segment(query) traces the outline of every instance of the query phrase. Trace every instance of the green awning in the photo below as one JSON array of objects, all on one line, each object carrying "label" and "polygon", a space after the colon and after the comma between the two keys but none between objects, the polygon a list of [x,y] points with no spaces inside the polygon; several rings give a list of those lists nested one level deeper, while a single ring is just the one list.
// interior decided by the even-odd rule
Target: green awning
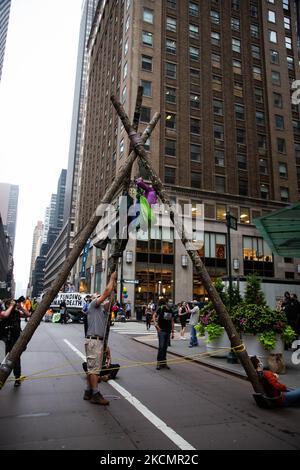
[{"label": "green awning", "polygon": [[284,257],[293,257],[300,258],[300,203],[297,203],[257,219],[253,221],[259,231],[273,252],[278,255]]}]

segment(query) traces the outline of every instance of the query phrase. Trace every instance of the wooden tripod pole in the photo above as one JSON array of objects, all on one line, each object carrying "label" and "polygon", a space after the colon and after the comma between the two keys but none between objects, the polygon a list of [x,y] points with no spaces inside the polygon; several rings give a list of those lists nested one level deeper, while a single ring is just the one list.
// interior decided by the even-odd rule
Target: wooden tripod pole
[{"label": "wooden tripod pole", "polygon": [[[196,271],[199,275],[219,317],[226,331],[231,342],[232,347],[236,348],[235,351],[256,393],[262,393],[263,389],[259,382],[258,377],[245,348],[241,346],[241,340],[221,299],[211,280],[209,275],[201,259],[196,250],[186,249],[189,255]],[[170,213],[170,217],[177,232],[182,234],[181,238],[184,245],[191,241],[186,238],[184,230],[177,222],[167,193],[159,177],[148,160],[148,158],[143,146],[137,142],[137,137],[134,130],[131,125],[123,107],[119,101],[113,95],[111,99],[114,106],[135,149],[148,173],[153,186],[161,200],[164,204],[168,206]]]},{"label": "wooden tripod pole", "polygon": [[[45,294],[41,302],[35,312],[34,312],[26,326],[10,352],[0,366],[0,390],[1,390],[12,370],[16,362],[22,354],[50,305],[64,283],[65,283],[72,268],[76,262],[86,242],[96,227],[104,213],[107,205],[111,203],[121,187],[126,176],[131,170],[133,164],[137,157],[136,153],[132,151],[126,160],[122,168],[118,172],[115,179],[105,194],[97,209],[89,221],[77,237],[73,247],[63,264],[59,273],[49,289]],[[142,135],[136,137],[136,142],[142,145],[147,141],[160,118],[160,114],[156,113]]]}]

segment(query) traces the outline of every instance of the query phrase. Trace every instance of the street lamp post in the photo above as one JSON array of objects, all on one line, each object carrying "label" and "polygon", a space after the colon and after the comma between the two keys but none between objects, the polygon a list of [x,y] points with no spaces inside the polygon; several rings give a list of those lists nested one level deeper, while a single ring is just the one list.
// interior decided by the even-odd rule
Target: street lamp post
[{"label": "street lamp post", "polygon": [[[228,269],[229,291],[229,313],[231,313],[232,303],[232,270],[231,247],[231,229],[237,230],[237,219],[230,214],[230,211],[227,211],[226,214],[227,236],[227,249]],[[235,354],[233,353],[235,352],[230,351],[227,357],[227,362],[232,363],[237,363],[237,359]]]}]

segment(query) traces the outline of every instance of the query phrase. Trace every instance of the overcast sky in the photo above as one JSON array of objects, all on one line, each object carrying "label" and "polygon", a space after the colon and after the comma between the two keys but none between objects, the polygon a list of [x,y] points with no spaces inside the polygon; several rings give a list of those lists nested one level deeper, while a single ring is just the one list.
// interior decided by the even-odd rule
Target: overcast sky
[{"label": "overcast sky", "polygon": [[15,266],[14,273],[17,284],[17,294],[26,289],[29,277],[33,230],[38,220],[44,220],[45,209],[49,205],[51,194],[56,192],[58,179],[62,168],[67,168],[74,87],[82,0],[12,0],[9,25],[0,91],[0,157],[1,165],[0,182],[19,185],[19,199],[16,238],[14,256]]}]

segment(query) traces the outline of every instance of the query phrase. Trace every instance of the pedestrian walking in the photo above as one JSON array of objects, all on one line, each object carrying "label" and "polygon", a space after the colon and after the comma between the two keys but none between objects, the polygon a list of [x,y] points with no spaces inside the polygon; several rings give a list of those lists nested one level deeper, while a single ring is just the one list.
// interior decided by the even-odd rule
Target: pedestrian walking
[{"label": "pedestrian walking", "polygon": [[167,354],[167,350],[170,340],[170,336],[174,337],[174,318],[173,313],[170,307],[167,303],[165,299],[160,299],[158,310],[154,313],[153,317],[158,336],[158,342],[159,342],[157,358],[157,365],[156,369],[159,370],[162,368],[171,369],[167,364],[166,356]]},{"label": "pedestrian walking", "polygon": [[197,346],[198,346],[197,331],[196,332],[195,327],[199,322],[199,316],[200,310],[198,304],[196,300],[194,300],[193,303],[193,307],[190,312],[190,318],[189,323],[191,328],[190,333],[190,342],[189,347],[191,348]]},{"label": "pedestrian walking", "polygon": [[[32,305],[29,297],[30,296],[27,296],[24,303],[24,307],[30,314],[31,312]],[[25,316],[25,322],[29,321],[28,320],[27,316],[26,318]]]},{"label": "pedestrian walking", "polygon": [[152,318],[154,313],[154,311],[152,309],[152,304],[150,301],[146,308],[145,313],[146,324],[146,328],[148,331],[151,327]]},{"label": "pedestrian walking", "polygon": [[115,271],[111,276],[109,282],[101,295],[94,294],[88,308],[87,315],[87,333],[85,343],[87,370],[87,388],[84,394],[84,400],[89,400],[91,403],[105,406],[109,405],[109,401],[103,397],[98,388],[98,381],[99,373],[102,368],[102,357],[103,343],[108,316],[109,314],[110,302],[103,303],[111,295],[116,285],[117,274]]},{"label": "pedestrian walking", "polygon": [[180,335],[180,339],[185,340],[185,334],[186,324],[188,317],[189,312],[190,314],[190,309],[187,303],[186,302],[182,302],[179,306],[178,311],[179,319],[181,326]]}]

